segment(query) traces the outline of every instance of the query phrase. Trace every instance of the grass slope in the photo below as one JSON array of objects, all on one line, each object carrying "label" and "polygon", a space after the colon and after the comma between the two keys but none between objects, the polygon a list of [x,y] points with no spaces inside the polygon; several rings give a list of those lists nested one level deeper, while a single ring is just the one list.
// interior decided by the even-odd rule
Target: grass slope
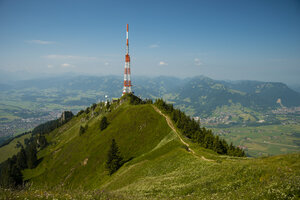
[{"label": "grass slope", "polygon": [[[47,138],[52,144],[39,153],[40,163],[35,169],[23,171],[24,177],[32,183],[30,190],[12,191],[4,191],[2,197],[7,198],[24,199],[24,197],[35,198],[87,199],[212,199],[298,199],[300,192],[300,154],[292,154],[263,158],[238,158],[226,156],[220,156],[213,152],[199,147],[181,136],[191,147],[195,151],[196,155],[188,151],[186,147],[167,123],[164,117],[155,111],[151,105],[141,105],[133,106],[125,103],[120,106],[115,105],[111,112],[105,113],[110,123],[107,129],[101,132],[98,125],[103,114],[94,117],[92,112],[75,117],[68,123],[51,133]],[[115,138],[125,159],[130,160],[111,176],[106,173],[104,165],[111,138]],[[78,133],[80,125],[86,124],[90,128],[80,137]],[[96,111],[101,110],[98,105]]]},{"label": "grass slope", "polygon": [[[71,122],[50,134],[49,139],[52,143],[49,147],[42,151],[39,155],[42,160],[38,167],[33,170],[26,170],[24,173],[26,179],[31,179],[36,185],[43,185],[47,179],[47,187],[62,185],[71,188],[75,188],[82,187],[88,189],[92,189],[96,188],[105,181],[108,177],[105,170],[104,164],[106,160],[106,155],[112,139],[114,137],[125,160],[138,157],[154,148],[171,130],[168,125],[164,122],[163,117],[157,114],[150,105],[129,106],[128,104],[124,104],[115,111],[107,114],[107,118],[110,123],[106,130],[101,132],[99,126],[102,115],[92,118],[88,121],[86,114],[82,116],[74,118]],[[79,136],[78,132],[80,125],[88,124],[88,129],[84,135]]]},{"label": "grass slope", "polygon": [[1,147],[0,148],[0,163],[11,157],[16,154],[20,151],[20,148],[16,148],[16,145],[19,141],[23,146],[25,138],[30,138],[31,134],[29,133],[19,137],[18,137],[14,139],[8,144]]}]

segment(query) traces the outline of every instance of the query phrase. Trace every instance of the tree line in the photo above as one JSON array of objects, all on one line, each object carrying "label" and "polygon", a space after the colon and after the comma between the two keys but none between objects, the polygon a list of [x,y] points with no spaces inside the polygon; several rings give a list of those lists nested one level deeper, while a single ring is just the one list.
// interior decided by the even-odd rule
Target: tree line
[{"label": "tree line", "polygon": [[199,123],[192,119],[183,112],[178,109],[175,109],[172,104],[168,104],[161,99],[157,99],[154,104],[155,105],[164,112],[168,114],[175,123],[177,127],[182,133],[185,136],[205,148],[210,149],[220,154],[233,156],[244,157],[246,153],[241,149],[232,145],[232,142],[229,146],[224,139],[220,139],[219,137],[214,135],[211,130],[209,130],[204,127],[200,127]]},{"label": "tree line", "polygon": [[182,133],[185,137],[189,138],[193,142],[197,143],[201,146],[205,148],[210,149],[218,153],[218,154],[234,156],[240,157],[244,157],[245,153],[241,148],[235,147],[232,143],[228,144],[225,140],[220,138],[214,135],[211,130],[207,129],[204,127],[200,127],[200,124],[193,119],[188,116],[183,112],[179,109],[175,109],[172,104],[168,104],[161,99],[156,99],[154,103],[151,99],[143,100],[133,94],[127,94],[123,96],[122,95],[121,99],[128,100],[131,105],[146,104],[153,104],[155,105],[164,112],[169,115],[174,122],[177,127]]},{"label": "tree line", "polygon": [[11,187],[15,187],[23,184],[23,177],[21,171],[28,168],[31,169],[36,167],[38,163],[37,154],[38,150],[40,150],[44,148],[48,145],[48,143],[44,135],[38,134],[36,136],[32,136],[29,140],[26,140],[25,147],[20,143],[17,144],[21,147],[21,148],[19,152],[15,155],[0,164],[0,175],[1,177],[0,182],[0,186],[6,188]]},{"label": "tree line", "polygon": [[33,135],[38,134],[47,134],[71,120],[73,116],[73,113],[70,111],[64,111],[59,119],[49,121],[39,125],[32,130],[32,133]]},{"label": "tree line", "polygon": [[45,136],[47,134],[66,123],[74,116],[70,111],[65,111],[60,118],[55,120],[49,121],[40,125],[36,127],[30,132],[26,132],[26,134],[32,133],[31,137],[24,140],[24,146],[19,141],[17,144],[17,148],[20,147],[20,151],[15,155],[9,158],[0,164],[0,186],[4,188],[11,188],[19,186],[24,183],[23,178],[23,174],[22,176],[21,170],[27,169],[31,169],[36,167],[38,163],[37,152],[45,148],[48,144],[47,140]]}]

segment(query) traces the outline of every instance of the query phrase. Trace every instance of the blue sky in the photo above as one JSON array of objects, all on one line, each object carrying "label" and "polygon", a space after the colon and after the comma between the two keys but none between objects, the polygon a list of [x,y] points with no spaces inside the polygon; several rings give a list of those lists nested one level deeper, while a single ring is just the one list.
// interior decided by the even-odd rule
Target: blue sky
[{"label": "blue sky", "polygon": [[198,1],[186,0],[177,1],[157,0],[121,1],[45,0],[27,1],[15,0],[0,0],[0,72],[4,73],[8,72],[29,74],[33,76],[58,75],[67,73],[101,75],[113,74],[122,75],[124,66],[126,22],[130,27],[130,48],[132,75],[144,75],[153,76],[166,75],[180,77],[203,75],[218,79],[238,80],[243,79],[271,81],[282,81],[290,84],[299,83],[300,71],[300,2],[296,0],[271,0],[267,1],[225,0]]}]

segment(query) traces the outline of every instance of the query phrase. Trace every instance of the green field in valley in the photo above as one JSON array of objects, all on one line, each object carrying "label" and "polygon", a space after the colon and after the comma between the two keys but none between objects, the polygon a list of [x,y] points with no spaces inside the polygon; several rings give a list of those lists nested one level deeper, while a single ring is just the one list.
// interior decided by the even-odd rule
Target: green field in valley
[{"label": "green field in valley", "polygon": [[213,131],[228,141],[232,141],[234,145],[238,145],[243,147],[249,156],[258,157],[263,156],[283,154],[289,153],[300,152],[300,124],[289,124],[287,125],[273,125],[257,126],[253,127],[249,126],[247,127],[239,126],[235,126],[227,128],[212,128]]}]

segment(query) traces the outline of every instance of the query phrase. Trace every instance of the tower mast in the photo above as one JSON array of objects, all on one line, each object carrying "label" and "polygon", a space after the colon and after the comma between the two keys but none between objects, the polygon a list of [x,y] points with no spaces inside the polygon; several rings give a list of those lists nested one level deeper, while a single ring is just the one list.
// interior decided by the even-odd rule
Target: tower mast
[{"label": "tower mast", "polygon": [[132,93],[131,86],[132,86],[131,83],[131,79],[130,74],[131,76],[130,68],[130,64],[129,47],[129,41],[128,39],[129,35],[128,33],[129,27],[127,23],[126,40],[126,48],[125,63],[124,80],[123,95],[127,93]]}]

